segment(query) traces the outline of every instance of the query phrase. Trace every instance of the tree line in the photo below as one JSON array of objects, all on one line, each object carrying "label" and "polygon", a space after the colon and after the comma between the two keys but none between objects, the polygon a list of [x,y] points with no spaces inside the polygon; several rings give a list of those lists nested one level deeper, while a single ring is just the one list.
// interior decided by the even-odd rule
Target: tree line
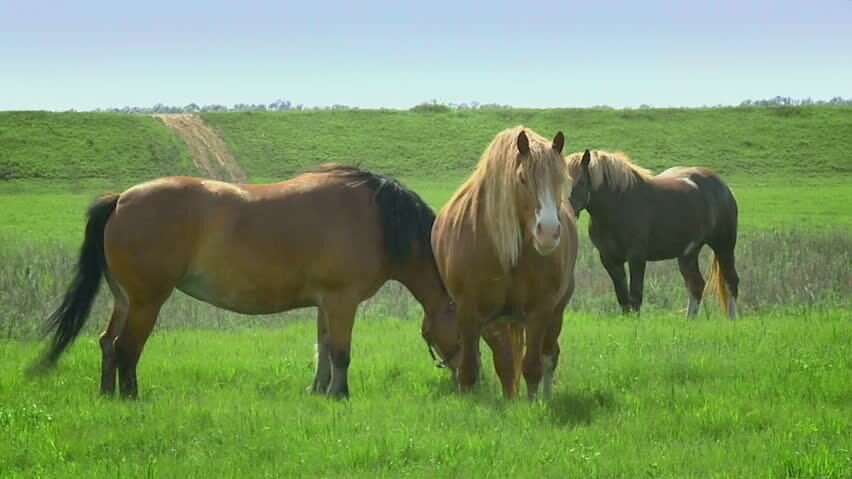
[{"label": "tree line", "polygon": [[[239,112],[290,111],[354,110],[359,108],[340,104],[335,104],[328,106],[306,106],[302,104],[295,104],[288,100],[279,99],[269,104],[259,103],[238,103],[231,106],[219,104],[209,104],[201,105],[193,103],[183,106],[166,105],[162,103],[158,103],[150,107],[126,106],[122,107],[98,108],[90,111],[97,112],[122,113],[129,114],[167,114],[217,112]],[[747,99],[741,102],[738,106],[754,106],[763,107],[786,106],[836,105],[852,105],[852,98],[834,97],[828,100],[815,100],[811,98],[797,99],[789,97],[777,96],[772,98],[755,100]],[[483,104],[475,101],[458,103],[450,102],[445,103],[433,100],[416,105],[408,110],[416,112],[433,113],[468,110],[512,109],[512,106],[493,103],[487,103]],[[591,108],[604,109],[616,109],[607,105],[597,105]],[[656,107],[648,104],[641,104],[637,109],[648,109]],[[704,108],[728,108],[732,105],[713,105]]]}]

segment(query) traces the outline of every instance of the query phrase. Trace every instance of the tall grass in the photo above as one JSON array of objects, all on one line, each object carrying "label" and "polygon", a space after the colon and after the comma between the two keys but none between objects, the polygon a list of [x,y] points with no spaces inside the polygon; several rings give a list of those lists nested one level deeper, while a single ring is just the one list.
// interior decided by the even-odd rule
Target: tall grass
[{"label": "tall grass", "polygon": [[[737,249],[737,261],[741,282],[740,311],[744,314],[815,307],[844,308],[852,305],[852,271],[849,267],[852,239],[845,230],[806,232],[798,230],[748,232],[741,235]],[[36,336],[43,320],[57,304],[71,277],[77,254],[76,249],[61,245],[23,243],[8,240],[0,245],[0,336],[8,338],[27,338]],[[274,315],[252,317],[232,313],[207,305],[178,292],[164,305],[157,328],[195,328],[228,329],[248,327],[275,327],[292,318],[314,317],[313,309]],[[600,265],[596,253],[586,236],[582,235],[576,274],[577,288],[568,312],[583,312],[601,315],[615,315],[618,310],[610,279]],[[644,314],[685,310],[687,295],[676,261],[649,263],[646,274]],[[361,311],[380,316],[419,319],[422,312],[409,293],[399,283],[389,283],[373,298],[361,305]],[[93,310],[93,318],[87,326],[89,332],[103,328],[111,307],[111,296],[104,287]],[[719,310],[713,298],[706,298],[704,310],[712,312]],[[705,248],[700,262],[705,271],[710,259],[709,250]]]}]

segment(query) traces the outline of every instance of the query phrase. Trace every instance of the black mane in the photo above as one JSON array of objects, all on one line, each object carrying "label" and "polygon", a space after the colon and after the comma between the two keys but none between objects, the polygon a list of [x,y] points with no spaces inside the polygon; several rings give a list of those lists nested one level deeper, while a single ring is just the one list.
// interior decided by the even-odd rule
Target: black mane
[{"label": "black mane", "polygon": [[408,258],[412,253],[412,244],[418,244],[421,252],[432,256],[431,241],[431,232],[435,217],[434,211],[413,191],[406,188],[395,179],[362,169],[357,166],[334,164],[327,164],[304,171],[308,173],[322,173],[335,174],[351,181],[353,185],[365,185],[374,192],[374,200],[379,209],[383,232],[384,248],[392,261],[399,263]]}]

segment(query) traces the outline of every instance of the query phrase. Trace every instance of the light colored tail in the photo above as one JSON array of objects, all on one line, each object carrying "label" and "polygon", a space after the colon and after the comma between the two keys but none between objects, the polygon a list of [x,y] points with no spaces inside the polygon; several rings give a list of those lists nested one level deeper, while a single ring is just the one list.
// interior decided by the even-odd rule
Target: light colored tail
[{"label": "light colored tail", "polygon": [[711,262],[710,267],[703,294],[704,298],[715,290],[716,295],[721,306],[726,316],[729,315],[728,289],[725,284],[718,259],[714,252]]}]

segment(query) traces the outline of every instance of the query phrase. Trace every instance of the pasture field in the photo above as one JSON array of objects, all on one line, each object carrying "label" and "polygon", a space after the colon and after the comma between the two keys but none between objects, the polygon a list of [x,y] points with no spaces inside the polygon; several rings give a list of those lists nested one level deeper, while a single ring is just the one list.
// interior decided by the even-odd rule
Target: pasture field
[{"label": "pasture field", "polygon": [[[521,122],[547,136],[562,128],[570,151],[587,147],[625,150],[639,164],[657,171],[676,164],[701,164],[717,169],[732,186],[739,203],[741,232],[736,252],[741,281],[740,320],[725,322],[710,300],[697,321],[683,321],[687,297],[675,261],[648,264],[642,317],[620,317],[610,283],[585,232],[587,215],[581,217],[577,290],[567,312],[554,400],[549,403],[503,402],[487,348],[483,347],[483,382],[471,396],[457,397],[447,375],[433,367],[419,334],[420,308],[400,285],[392,282],[360,308],[354,334],[349,403],[306,395],[313,368],[313,309],[256,318],[228,313],[176,293],[165,305],[139,366],[141,400],[130,403],[97,397],[100,354],[95,339],[111,308],[109,293],[98,296],[89,323],[56,372],[31,382],[21,372],[39,351],[38,331],[68,284],[82,235],[84,208],[95,195],[159,176],[197,173],[183,143],[153,117],[107,114],[0,113],[0,477],[400,477],[757,477],[848,478],[852,465],[852,107],[785,107],[769,108],[610,110],[493,110],[434,113],[363,111],[203,114],[253,182],[280,180],[307,166],[329,161],[355,163],[399,178],[438,209],[466,176],[495,132]],[[705,270],[710,258],[705,248],[700,264]]]},{"label": "pasture field", "polygon": [[[745,181],[733,184],[732,188],[737,198],[740,211],[740,229],[744,231],[779,229],[822,230],[842,229],[848,231],[852,230],[852,183],[842,184],[835,178],[824,181],[810,180],[802,184],[787,185],[778,183],[767,185],[750,185]],[[93,198],[106,191],[123,191],[128,185],[106,181],[83,182],[82,191],[67,192],[60,186],[53,187],[51,183],[29,183],[24,181],[16,187],[0,185],[0,249],[3,243],[2,238],[42,242],[46,240],[76,246],[81,240],[84,227],[83,218],[86,208]],[[400,180],[407,186],[416,191],[434,208],[440,208],[463,181],[463,177],[438,181],[423,177]]]},{"label": "pasture field", "polygon": [[757,182],[764,178],[796,183],[808,177],[824,178],[852,174],[852,108],[792,107],[783,108],[656,109],[640,110],[572,109],[458,111],[445,113],[422,113],[395,111],[349,111],[274,113],[207,113],[201,115],[205,122],[217,129],[250,178],[282,178],[301,168],[328,161],[361,162],[365,167],[403,178],[436,178],[440,179],[466,177],[488,143],[498,131],[521,123],[550,138],[560,129],[566,134],[565,153],[589,148],[624,150],[639,164],[656,171],[675,165],[703,165],[713,168],[730,180],[744,177]]},{"label": "pasture field", "polygon": [[743,321],[683,321],[680,315],[656,315],[640,319],[568,314],[561,339],[563,349],[552,403],[503,402],[484,347],[484,379],[472,396],[457,397],[445,372],[433,368],[414,321],[367,315],[356,324],[350,381],[353,397],[346,403],[304,393],[312,375],[314,322],[298,321],[281,328],[251,328],[238,331],[161,331],[152,337],[139,370],[141,399],[135,403],[101,399],[97,393],[100,352],[92,337],[79,341],[52,375],[29,382],[19,373],[35,350],[31,342],[0,342],[0,469],[3,477],[526,477],[779,477],[846,478],[852,468],[849,433],[852,421],[852,332],[845,312],[828,310],[751,316]]}]

